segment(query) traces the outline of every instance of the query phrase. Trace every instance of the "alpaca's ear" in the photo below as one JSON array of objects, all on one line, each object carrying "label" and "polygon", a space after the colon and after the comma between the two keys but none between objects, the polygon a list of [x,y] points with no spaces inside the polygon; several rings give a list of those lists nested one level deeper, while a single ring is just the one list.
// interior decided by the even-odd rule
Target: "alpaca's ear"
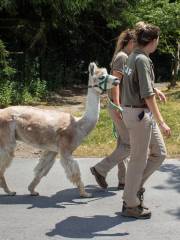
[{"label": "alpaca's ear", "polygon": [[95,72],[95,70],[97,67],[95,63],[93,62],[92,61],[89,65],[89,71],[90,75],[92,75],[93,76]]}]

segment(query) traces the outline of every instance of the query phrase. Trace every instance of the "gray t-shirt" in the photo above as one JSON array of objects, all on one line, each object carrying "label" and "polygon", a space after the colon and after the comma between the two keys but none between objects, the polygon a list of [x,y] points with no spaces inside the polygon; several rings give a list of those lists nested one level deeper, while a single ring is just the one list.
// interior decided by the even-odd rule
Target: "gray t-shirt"
[{"label": "gray t-shirt", "polygon": [[[128,57],[128,55],[123,51],[119,51],[121,52],[118,52],[114,59],[112,63],[111,70],[111,75],[113,71],[116,71],[122,73],[124,76],[124,72],[126,65]],[[108,92],[108,94],[110,99],[112,100],[112,93],[110,89]],[[121,86],[122,80],[119,86],[121,89]]]},{"label": "gray t-shirt", "polygon": [[145,53],[138,49],[136,49],[129,57],[127,63],[127,65],[124,72],[124,77],[123,79],[121,93],[122,93],[121,98],[121,103],[124,107],[126,105],[141,106],[145,104],[145,98],[154,95],[154,78],[153,64],[150,58]]},{"label": "gray t-shirt", "polygon": [[121,52],[118,52],[114,59],[112,63],[111,72],[114,71],[121,72],[123,75],[125,67],[127,62],[128,56],[124,51],[119,51]]}]

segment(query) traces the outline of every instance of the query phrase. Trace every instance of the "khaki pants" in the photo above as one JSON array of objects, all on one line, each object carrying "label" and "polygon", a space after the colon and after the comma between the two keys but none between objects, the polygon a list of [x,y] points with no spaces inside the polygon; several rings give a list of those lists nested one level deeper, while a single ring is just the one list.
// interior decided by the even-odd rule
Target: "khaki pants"
[{"label": "khaki pants", "polygon": [[[125,123],[129,133],[130,143],[131,148],[130,155],[130,159],[128,165],[125,182],[125,186],[123,198],[125,202],[126,202],[128,206],[132,207],[136,206],[140,204],[139,200],[137,197],[137,193],[144,183],[149,177],[162,163],[166,156],[166,150],[162,135],[157,124],[153,119],[151,114],[148,109],[136,108],[124,108],[123,117]],[[143,118],[140,122],[138,115],[144,110],[145,113]]]},{"label": "khaki pants", "polygon": [[125,176],[127,165],[128,160],[127,159],[130,153],[130,149],[128,132],[124,123],[123,120],[120,119],[116,117],[113,110],[109,107],[108,106],[108,110],[111,117],[115,125],[118,136],[117,144],[116,148],[112,153],[112,154],[103,159],[103,160],[94,166],[99,173],[103,176],[106,177],[108,172],[116,165],[118,164],[118,178],[120,183],[125,183]]}]

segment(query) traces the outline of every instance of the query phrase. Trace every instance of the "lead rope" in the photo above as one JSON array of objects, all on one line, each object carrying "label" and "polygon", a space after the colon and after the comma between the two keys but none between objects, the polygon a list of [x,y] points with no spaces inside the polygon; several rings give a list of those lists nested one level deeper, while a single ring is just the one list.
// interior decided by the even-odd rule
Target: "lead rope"
[{"label": "lead rope", "polygon": [[[121,113],[123,112],[123,108],[119,106],[118,106],[111,101],[108,95],[108,103],[111,109],[113,109]],[[113,130],[113,136],[117,139],[118,138],[118,134],[114,123],[112,120],[113,127],[112,132]]]}]

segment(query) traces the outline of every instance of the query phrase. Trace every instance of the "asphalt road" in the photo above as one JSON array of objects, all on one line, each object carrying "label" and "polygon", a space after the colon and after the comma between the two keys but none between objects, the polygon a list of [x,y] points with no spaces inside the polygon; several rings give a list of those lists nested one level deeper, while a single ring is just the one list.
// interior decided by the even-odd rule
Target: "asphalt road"
[{"label": "asphalt road", "polygon": [[66,178],[63,169],[57,160],[50,172],[42,181],[37,188],[41,195],[37,197],[32,197],[28,195],[27,186],[31,180],[33,175],[33,169],[35,165],[35,159],[16,159],[8,170],[6,175],[9,186],[14,190],[17,191],[17,195],[13,197],[5,196],[0,188],[0,240],[46,240],[69,239],[125,240],[180,240],[180,161],[176,160],[167,160],[159,170],[151,178],[146,186],[145,203],[152,209],[152,218],[149,220],[136,220],[129,218],[124,218],[120,215],[122,203],[122,191],[116,191],[117,179],[117,168],[114,168],[110,173],[107,178],[109,185],[108,191],[104,191],[98,188],[93,176],[89,173],[89,168],[101,159],[78,159],[82,173],[82,177],[88,191],[93,193],[94,197],[90,199],[80,199],[77,189],[73,187]]}]

